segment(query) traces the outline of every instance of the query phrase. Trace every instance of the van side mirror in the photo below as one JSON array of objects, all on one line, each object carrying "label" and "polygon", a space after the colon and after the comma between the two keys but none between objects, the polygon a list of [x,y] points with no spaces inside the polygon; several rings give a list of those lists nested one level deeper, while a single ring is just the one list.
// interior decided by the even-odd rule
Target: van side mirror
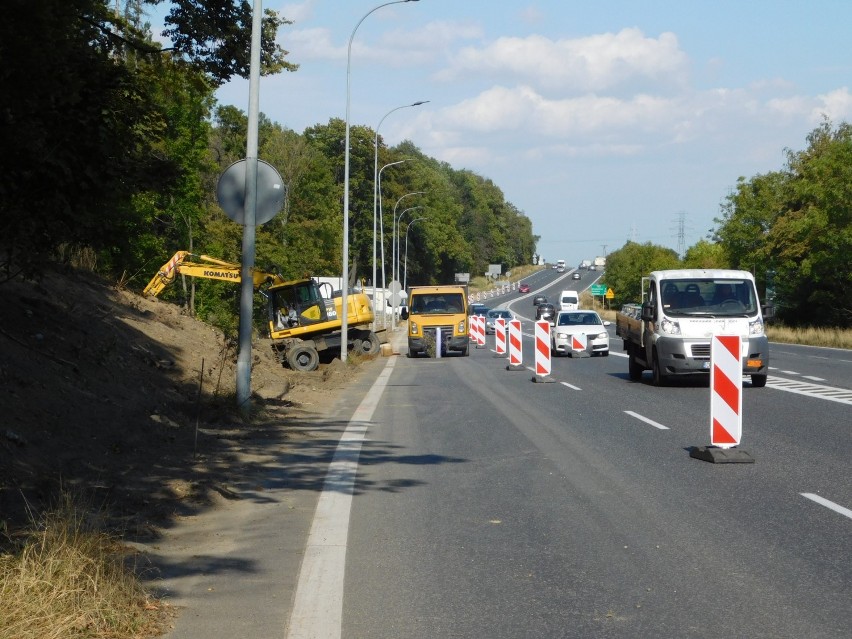
[{"label": "van side mirror", "polygon": [[651,302],[644,302],[642,305],[641,317],[642,321],[656,321],[656,315],[654,307]]},{"label": "van side mirror", "polygon": [[407,308],[403,307],[400,312],[400,318],[403,320],[407,320],[409,317],[409,312]]}]

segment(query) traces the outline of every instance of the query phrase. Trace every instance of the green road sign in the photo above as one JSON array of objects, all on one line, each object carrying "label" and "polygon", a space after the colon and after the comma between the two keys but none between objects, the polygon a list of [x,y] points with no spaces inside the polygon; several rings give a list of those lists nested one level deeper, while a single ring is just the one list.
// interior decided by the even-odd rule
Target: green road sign
[{"label": "green road sign", "polygon": [[607,286],[604,284],[594,284],[590,286],[590,291],[593,296],[601,296],[606,294],[607,290]]}]

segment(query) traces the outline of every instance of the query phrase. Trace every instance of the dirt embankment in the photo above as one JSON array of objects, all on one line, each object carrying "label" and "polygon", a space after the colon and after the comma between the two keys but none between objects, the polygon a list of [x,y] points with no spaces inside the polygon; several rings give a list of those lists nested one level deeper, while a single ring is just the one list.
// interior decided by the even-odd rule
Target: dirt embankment
[{"label": "dirt embankment", "polygon": [[357,366],[336,360],[311,373],[296,373],[283,368],[274,358],[268,340],[260,339],[253,347],[252,382],[252,419],[245,423],[235,405],[235,345],[227,344],[219,332],[192,318],[175,305],[116,288],[86,273],[50,273],[37,283],[15,280],[0,284],[0,496],[0,532],[12,533],[32,515],[49,506],[61,489],[87,500],[107,517],[110,527],[134,537],[147,536],[181,509],[205,507],[238,473],[249,472],[240,457],[241,442],[254,437],[284,443],[295,435],[287,429],[287,418],[307,406],[319,406],[332,390],[346,384],[357,372]]}]

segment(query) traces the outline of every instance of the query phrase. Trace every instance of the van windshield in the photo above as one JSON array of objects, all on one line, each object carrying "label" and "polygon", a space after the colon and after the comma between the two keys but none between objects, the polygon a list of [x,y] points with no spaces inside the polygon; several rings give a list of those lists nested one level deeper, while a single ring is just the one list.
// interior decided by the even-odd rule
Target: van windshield
[{"label": "van windshield", "polygon": [[667,314],[673,316],[687,316],[740,317],[753,315],[759,311],[759,304],[755,289],[752,281],[741,279],[673,279],[660,281],[660,291],[662,307]]},{"label": "van windshield", "polygon": [[464,301],[461,293],[438,293],[434,294],[420,294],[412,295],[411,299],[411,303],[409,311],[411,315],[426,314],[459,313],[464,312]]}]

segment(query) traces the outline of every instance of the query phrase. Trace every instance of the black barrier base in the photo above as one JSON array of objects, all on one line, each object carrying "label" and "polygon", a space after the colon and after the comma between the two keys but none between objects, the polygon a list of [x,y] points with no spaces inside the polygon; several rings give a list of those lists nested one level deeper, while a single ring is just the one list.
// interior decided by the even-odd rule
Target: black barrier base
[{"label": "black barrier base", "polygon": [[726,449],[713,446],[707,447],[692,447],[690,450],[690,457],[713,463],[755,463],[754,459],[748,452],[735,448],[728,448]]},{"label": "black barrier base", "polygon": [[536,383],[553,383],[556,381],[552,377],[548,376],[542,376],[536,375],[530,380]]},{"label": "black barrier base", "polygon": [[507,365],[506,370],[509,371],[523,371],[527,369],[522,365],[515,365],[509,364],[511,365]]}]

